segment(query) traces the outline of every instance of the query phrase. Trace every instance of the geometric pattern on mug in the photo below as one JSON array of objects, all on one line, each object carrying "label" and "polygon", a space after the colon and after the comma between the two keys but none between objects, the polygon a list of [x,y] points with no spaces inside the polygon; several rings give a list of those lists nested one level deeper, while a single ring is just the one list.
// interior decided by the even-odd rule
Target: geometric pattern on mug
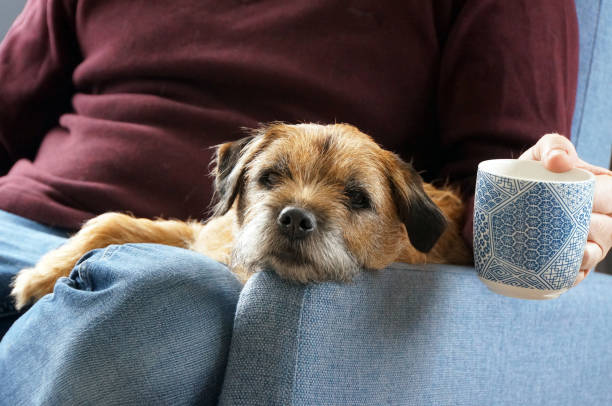
[{"label": "geometric pattern on mug", "polygon": [[[583,225],[589,226],[592,209],[592,201],[588,200],[584,205],[572,214],[574,218],[580,227],[584,227]],[[585,231],[589,231],[586,228]]]},{"label": "geometric pattern on mug", "polygon": [[[567,245],[553,263],[548,267],[546,271],[542,273],[542,278],[548,282],[554,290],[561,289],[573,284],[581,263],[584,250],[584,242],[587,237],[587,233],[582,227],[577,227]],[[575,272],[568,272],[568,270],[575,270]]]},{"label": "geometric pattern on mug", "polygon": [[508,178],[499,177],[495,175],[491,174],[484,175],[490,180],[492,184],[493,184],[507,193],[511,195],[515,194],[519,189],[517,180]]},{"label": "geometric pattern on mug", "polygon": [[553,190],[558,194],[561,199],[561,202],[566,205],[570,212],[573,213],[584,206],[585,200],[589,198],[590,185],[587,184],[583,185],[578,185],[560,184]]},{"label": "geometric pattern on mug", "polygon": [[486,279],[512,286],[523,287],[533,287],[538,286],[539,289],[551,289],[539,276],[520,273],[513,269],[512,265],[493,259],[482,276]]},{"label": "geometric pattern on mug", "polygon": [[[551,185],[541,183],[515,180],[514,186],[518,192],[512,199],[504,190],[510,190],[507,182],[501,183],[502,178],[479,172],[477,178],[477,187],[475,200],[474,233],[474,251],[475,266],[480,276],[486,279],[516,286],[541,289],[560,289],[570,287],[580,264],[586,240],[592,205],[592,191],[594,181],[577,189],[582,196],[569,199],[571,187],[577,186],[560,183]],[[528,272],[522,277],[511,276],[514,267]],[[582,221],[581,226],[577,226],[573,219]]]},{"label": "geometric pattern on mug", "polygon": [[493,251],[495,256],[532,272],[537,275],[551,259],[569,239],[574,227],[570,214],[565,211],[558,200],[544,184],[538,183],[521,195],[510,204],[505,205],[491,214],[491,222],[493,233]]},{"label": "geometric pattern on mug", "polygon": [[510,195],[499,189],[495,187],[493,182],[484,175],[482,177],[479,172],[479,174],[477,177],[477,186],[476,188],[478,192],[475,198],[475,203],[477,202],[479,206],[485,209],[490,209],[498,205],[506,200]]},{"label": "geometric pattern on mug", "polygon": [[476,205],[474,209],[474,247],[479,247],[479,255],[475,255],[474,261],[476,269],[483,269],[490,258],[492,247],[489,229],[489,221],[488,214]]}]

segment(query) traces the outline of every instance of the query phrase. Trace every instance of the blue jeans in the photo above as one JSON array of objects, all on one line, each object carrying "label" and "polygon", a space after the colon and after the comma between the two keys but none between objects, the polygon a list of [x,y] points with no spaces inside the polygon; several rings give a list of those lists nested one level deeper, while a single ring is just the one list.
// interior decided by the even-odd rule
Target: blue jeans
[{"label": "blue jeans", "polygon": [[57,247],[63,243],[68,235],[68,231],[48,227],[35,222],[0,210],[0,340],[19,315],[15,309],[9,296],[10,290],[9,286],[10,282],[18,270],[22,268],[32,266],[44,253]]},{"label": "blue jeans", "polygon": [[[42,298],[15,322],[0,343],[0,405],[147,404],[216,404],[223,378],[231,335],[236,304],[242,285],[226,267],[202,255],[182,249],[154,244],[126,244],[90,252],[81,259],[70,275],[58,281],[53,293]],[[61,244],[65,237],[65,232],[48,228],[5,212],[0,212],[0,271],[4,277],[34,263],[45,251]],[[3,319],[17,316],[9,310]]]}]

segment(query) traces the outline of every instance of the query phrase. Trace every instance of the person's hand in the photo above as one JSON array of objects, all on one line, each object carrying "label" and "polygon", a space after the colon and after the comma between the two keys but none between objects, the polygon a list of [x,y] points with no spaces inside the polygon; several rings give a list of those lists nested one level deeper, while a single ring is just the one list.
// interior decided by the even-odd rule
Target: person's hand
[{"label": "person's hand", "polygon": [[595,266],[605,258],[612,245],[612,171],[592,165],[580,159],[572,143],[566,138],[557,134],[546,134],[538,142],[519,157],[518,159],[543,161],[546,168],[555,172],[564,172],[574,168],[581,168],[592,172],[596,177],[594,200],[589,232],[581,267],[576,280],[575,285],[581,282]]}]

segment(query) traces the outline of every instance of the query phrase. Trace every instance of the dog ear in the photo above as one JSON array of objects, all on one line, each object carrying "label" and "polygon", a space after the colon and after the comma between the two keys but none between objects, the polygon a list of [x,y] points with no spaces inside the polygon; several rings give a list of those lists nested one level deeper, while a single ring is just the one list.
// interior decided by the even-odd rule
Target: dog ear
[{"label": "dog ear", "polygon": [[213,171],[215,178],[214,183],[215,191],[214,191],[217,202],[214,208],[214,216],[224,215],[231,207],[239,192],[244,174],[246,162],[240,157],[244,157],[245,151],[256,136],[249,136],[238,140],[222,144],[217,147],[214,161],[215,167]]},{"label": "dog ear", "polygon": [[279,137],[288,135],[287,126],[281,122],[273,122],[254,129],[242,129],[251,133],[249,136],[217,146],[215,157],[212,163],[214,167],[212,173],[215,177],[214,186],[214,199],[216,203],[213,210],[213,216],[219,216],[228,212],[231,208],[242,187],[246,174],[248,164],[271,143]]},{"label": "dog ear", "polygon": [[418,250],[422,252],[429,252],[446,229],[447,221],[441,210],[430,198],[425,192],[422,179],[410,165],[394,155],[394,162],[390,171],[391,188],[394,201],[397,207],[400,219],[405,225],[411,244]]}]

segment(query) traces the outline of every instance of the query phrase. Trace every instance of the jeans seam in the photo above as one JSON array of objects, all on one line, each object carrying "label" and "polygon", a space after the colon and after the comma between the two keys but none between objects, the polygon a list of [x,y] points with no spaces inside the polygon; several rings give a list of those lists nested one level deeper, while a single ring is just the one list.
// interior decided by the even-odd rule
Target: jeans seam
[{"label": "jeans seam", "polygon": [[79,278],[82,281],[86,281],[87,287],[90,289],[91,285],[89,277],[89,273],[88,273],[85,265],[87,261],[82,261],[78,266],[77,270],[77,274]]},{"label": "jeans seam", "polygon": [[114,254],[118,249],[122,247],[122,245],[110,245],[105,248],[99,261],[107,261],[111,259]]},{"label": "jeans seam", "polygon": [[[79,264],[77,271],[78,275],[80,279],[86,282],[89,291],[92,289],[92,282],[89,270],[90,270],[89,263],[92,259],[87,259]],[[120,245],[111,245],[106,247],[102,253],[101,257],[94,262],[100,262],[109,260],[117,249],[120,248]]]}]

